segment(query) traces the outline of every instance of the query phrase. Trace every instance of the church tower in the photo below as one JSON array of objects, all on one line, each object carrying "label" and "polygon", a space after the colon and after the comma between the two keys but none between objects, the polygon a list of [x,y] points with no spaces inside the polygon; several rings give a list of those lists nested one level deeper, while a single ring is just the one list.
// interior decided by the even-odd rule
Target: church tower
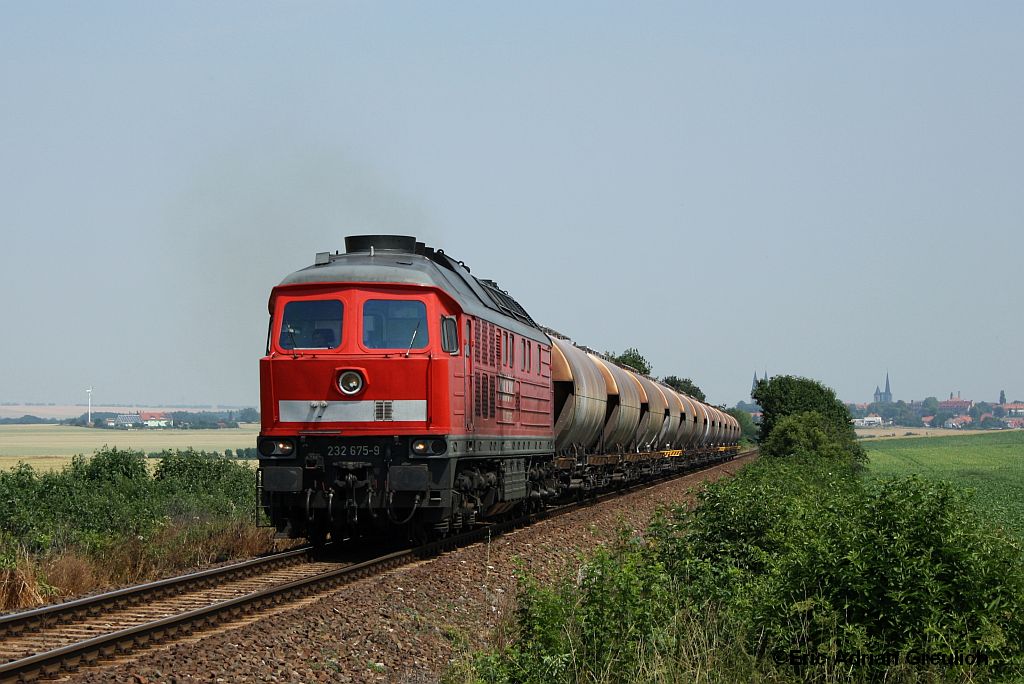
[{"label": "church tower", "polygon": [[893,396],[891,390],[889,375],[887,371],[884,391],[883,393],[877,385],[874,394],[874,403],[893,403]]}]

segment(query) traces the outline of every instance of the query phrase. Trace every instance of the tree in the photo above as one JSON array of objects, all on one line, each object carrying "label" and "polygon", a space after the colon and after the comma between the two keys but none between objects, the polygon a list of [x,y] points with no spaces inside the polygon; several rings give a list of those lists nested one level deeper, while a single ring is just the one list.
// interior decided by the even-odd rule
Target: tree
[{"label": "tree", "polygon": [[[761,407],[755,403],[749,403],[741,400],[736,403],[736,408],[749,413],[761,413]],[[668,379],[666,378],[663,382],[664,382]]]},{"label": "tree", "polygon": [[932,396],[923,399],[922,406],[923,415],[935,415],[939,410],[939,402],[936,397]]},{"label": "tree", "polygon": [[628,348],[621,354],[617,354],[613,352],[606,352],[605,355],[610,358],[616,363],[623,366],[627,366],[639,372],[644,375],[650,375],[652,370],[652,366],[641,354],[637,348]]},{"label": "tree", "polygon": [[785,375],[759,381],[753,395],[763,411],[759,439],[763,443],[781,418],[799,413],[816,412],[826,421],[834,426],[836,434],[845,434],[851,440],[855,439],[855,433],[851,424],[850,414],[843,403],[837,398],[834,390],[814,380],[795,376]]},{"label": "tree", "polygon": [[1006,404],[1006,397],[1005,390],[1001,390],[1000,392],[999,399],[999,404]]},{"label": "tree", "polygon": [[986,402],[977,402],[970,408],[968,413],[974,421],[980,421],[981,417],[987,413],[993,413],[993,409],[992,405]]},{"label": "tree", "polygon": [[851,462],[855,464],[867,462],[866,454],[856,441],[848,424],[844,425],[816,411],[807,411],[780,416],[767,439],[761,441],[760,453],[765,456],[774,457],[797,456],[828,459]]},{"label": "tree", "polygon": [[673,375],[662,378],[661,382],[677,391],[692,397],[702,402],[706,402],[706,395],[690,378],[679,378]]},{"label": "tree", "polygon": [[931,424],[932,427],[937,428],[943,427],[944,423],[954,417],[953,413],[949,411],[938,411],[935,415],[933,420]]},{"label": "tree", "polygon": [[240,411],[237,416],[237,422],[256,423],[260,422],[260,413],[254,408],[245,408]]},{"label": "tree", "polygon": [[901,400],[898,404],[898,410],[893,420],[898,425],[909,427],[922,427],[923,423],[917,410]]},{"label": "tree", "polygon": [[865,418],[868,412],[866,408],[858,408],[856,404],[850,403],[845,404],[845,405],[852,418]]},{"label": "tree", "polygon": [[991,416],[987,416],[977,424],[978,427],[984,429],[1002,429],[1006,427],[1004,423],[996,417]]},{"label": "tree", "polygon": [[752,441],[756,439],[757,435],[757,427],[754,423],[750,414],[745,410],[738,408],[725,409],[725,412],[736,419],[741,429],[741,438]]}]

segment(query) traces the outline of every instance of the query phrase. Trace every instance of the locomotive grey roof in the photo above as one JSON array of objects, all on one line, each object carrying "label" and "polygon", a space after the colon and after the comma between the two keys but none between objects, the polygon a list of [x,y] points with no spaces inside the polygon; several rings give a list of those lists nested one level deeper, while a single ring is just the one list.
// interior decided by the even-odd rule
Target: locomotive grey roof
[{"label": "locomotive grey roof", "polygon": [[284,285],[340,282],[395,283],[436,287],[443,290],[455,299],[466,312],[497,324],[522,336],[549,343],[547,337],[523,308],[493,281],[476,279],[462,262],[455,261],[441,250],[434,250],[406,236],[354,236],[346,238],[347,253],[317,253],[316,263],[289,275],[279,284]]}]

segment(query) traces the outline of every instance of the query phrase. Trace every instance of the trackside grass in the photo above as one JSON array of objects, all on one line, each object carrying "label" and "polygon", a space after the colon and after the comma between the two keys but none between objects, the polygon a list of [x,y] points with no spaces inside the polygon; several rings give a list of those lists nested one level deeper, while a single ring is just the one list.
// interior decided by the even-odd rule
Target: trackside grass
[{"label": "trackside grass", "polygon": [[1000,529],[953,480],[974,477],[978,482],[1015,482],[1012,462],[1020,447],[1017,435],[994,435],[973,458],[968,453],[983,437],[939,445],[951,449],[935,456],[924,439],[914,440],[915,452],[892,455],[890,478],[877,472],[888,463],[880,456],[869,471],[843,424],[813,411],[784,415],[761,446],[762,457],[733,478],[708,485],[695,508],[663,510],[643,535],[624,530],[618,544],[600,551],[559,582],[542,585],[527,576],[521,577],[517,612],[491,648],[467,655],[446,673],[446,682],[558,683],[799,682],[945,682],[1018,681],[1024,671],[1024,552],[1020,539]]},{"label": "trackside grass", "polygon": [[142,452],[107,448],[99,450],[91,457],[78,457],[59,471],[39,472],[26,463],[0,472],[0,610],[21,608],[114,585],[130,583],[233,558],[249,556],[272,548],[271,531],[255,527],[255,468],[220,455],[190,450],[165,452],[160,459],[147,459]]},{"label": "trackside grass", "polygon": [[945,481],[973,491],[972,506],[978,513],[1024,540],[1024,431],[1000,431],[981,435],[889,440],[865,444],[870,461],[868,477],[875,480],[914,475],[933,481]]}]

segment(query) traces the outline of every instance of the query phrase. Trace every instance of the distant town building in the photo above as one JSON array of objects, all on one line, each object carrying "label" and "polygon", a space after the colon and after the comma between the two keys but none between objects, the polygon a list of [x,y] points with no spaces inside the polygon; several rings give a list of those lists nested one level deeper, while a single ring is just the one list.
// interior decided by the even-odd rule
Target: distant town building
[{"label": "distant town building", "polygon": [[880,416],[874,415],[863,418],[853,419],[852,422],[855,427],[881,427],[883,424],[883,420]]},{"label": "distant town building", "polygon": [[885,382],[885,390],[881,391],[877,385],[874,394],[874,403],[893,403],[893,395],[891,391],[889,375],[887,371]]},{"label": "distant town building", "polygon": [[115,417],[115,427],[121,427],[125,428],[134,427],[138,427],[144,425],[144,424],[139,413],[130,413],[128,414],[120,414]]},{"label": "distant town building", "polygon": [[163,427],[169,427],[173,425],[173,421],[165,413],[159,412],[141,412],[139,415],[146,427],[156,428]]},{"label": "distant town building", "polygon": [[956,416],[966,415],[973,406],[974,402],[971,400],[964,400],[960,398],[959,393],[956,394],[950,393],[950,399],[939,402],[939,408],[940,412],[949,412]]},{"label": "distant town building", "polygon": [[1011,403],[1002,404],[1002,408],[1006,411],[1006,416],[1024,416],[1024,403],[1016,402]]},{"label": "distant town building", "polygon": [[[752,385],[751,390],[751,399],[755,391],[760,380],[755,370],[753,377]],[[768,381],[767,371],[765,370],[763,378],[761,380]]]},{"label": "distant town building", "polygon": [[968,415],[960,415],[944,421],[943,428],[962,429],[968,426],[974,420]]},{"label": "distant town building", "polygon": [[119,414],[112,420],[107,421],[107,427],[124,428],[156,428],[169,427],[173,426],[173,422],[167,414],[162,412],[143,412]]}]

